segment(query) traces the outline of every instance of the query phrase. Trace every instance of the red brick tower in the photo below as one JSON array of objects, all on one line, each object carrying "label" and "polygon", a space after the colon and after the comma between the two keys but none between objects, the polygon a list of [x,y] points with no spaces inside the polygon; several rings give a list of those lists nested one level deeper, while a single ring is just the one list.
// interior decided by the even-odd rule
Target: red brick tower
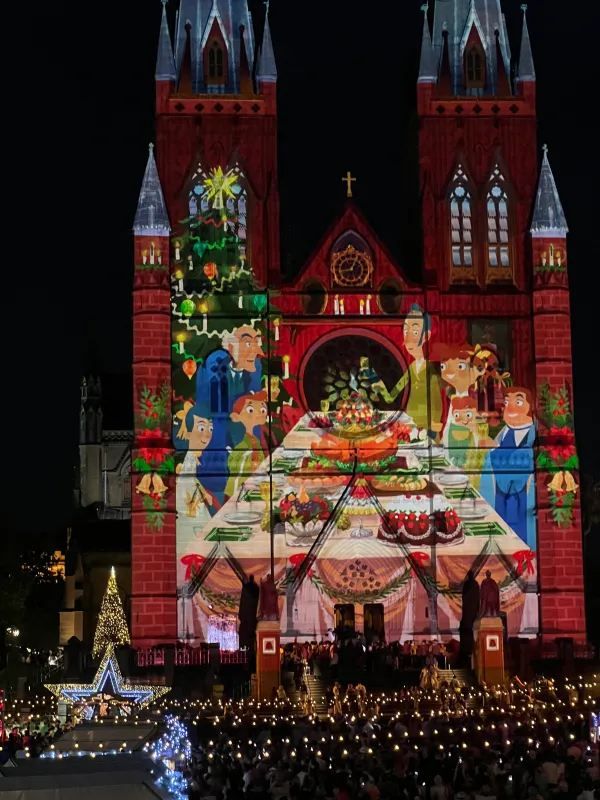
[{"label": "red brick tower", "polygon": [[[563,636],[585,641],[581,529],[576,487],[577,460],[572,431],[572,367],[566,245],[566,224],[546,155],[543,162],[536,202],[537,162],[536,76],[525,12],[517,73],[511,81],[511,55],[506,25],[499,0],[436,0],[432,35],[425,10],[421,60],[417,91],[420,126],[419,142],[424,229],[424,272],[428,311],[438,316],[442,342],[470,342],[474,327],[484,322],[504,332],[504,349],[510,352],[511,379],[515,385],[535,388],[539,433],[536,451],[537,583],[540,595],[539,626],[542,643]],[[521,563],[514,571],[518,578],[525,566]],[[530,227],[533,240],[533,262],[530,244]]]},{"label": "red brick tower", "polygon": [[153,643],[166,637],[174,639],[176,631],[176,590],[174,572],[165,567],[174,560],[175,536],[175,520],[170,462],[171,385],[170,372],[170,295],[168,263],[170,226],[153,152],[151,144],[134,225],[133,355],[134,419],[134,448],[132,456],[132,593],[131,624],[136,644]]},{"label": "red brick tower", "polygon": [[279,204],[277,174],[277,122],[276,95],[277,75],[268,20],[265,24],[262,47],[256,59],[256,87],[253,80],[254,42],[252,23],[246,0],[215,1],[209,0],[182,0],[177,20],[174,61],[172,54],[165,11],[161,29],[156,77],[156,125],[157,159],[168,210],[176,233],[176,222],[188,215],[186,187],[199,162],[206,170],[219,165],[241,165],[251,189],[251,215],[248,221],[250,253],[255,274],[259,280],[272,286],[279,283]]},{"label": "red brick tower", "polygon": [[171,426],[171,296],[169,271],[171,219],[176,236],[179,222],[188,215],[186,186],[200,162],[207,169],[218,166],[239,166],[245,174],[251,196],[248,245],[249,257],[259,284],[279,284],[279,205],[277,181],[277,157],[276,70],[268,19],[265,23],[262,48],[255,60],[253,26],[246,0],[182,0],[177,18],[174,55],[166,10],[164,0],[156,66],[156,130],[158,171],[151,148],[135,222],[134,337],[134,382],[135,436],[132,475],[132,637],[136,646],[175,641],[177,635],[176,524]]},{"label": "red brick tower", "polygon": [[572,412],[573,404],[573,387],[567,245],[567,224],[548,159],[547,148],[545,148],[531,230],[534,280],[533,303],[537,385],[538,389],[538,415],[540,419],[537,483],[538,511],[538,538],[541,604],[541,626],[544,639],[550,641],[557,637],[570,637],[579,641],[585,641],[585,606],[583,580],[581,519],[577,482],[577,457],[574,444]]}]

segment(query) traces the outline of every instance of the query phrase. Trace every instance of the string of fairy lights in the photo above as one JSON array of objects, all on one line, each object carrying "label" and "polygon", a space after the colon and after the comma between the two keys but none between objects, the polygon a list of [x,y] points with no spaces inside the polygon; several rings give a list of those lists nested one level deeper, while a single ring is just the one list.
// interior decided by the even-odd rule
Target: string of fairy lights
[{"label": "string of fairy lights", "polygon": [[[518,738],[534,753],[554,746],[558,738],[576,744],[581,742],[582,732],[600,701],[600,676],[558,682],[541,678],[528,685],[517,682],[504,686],[445,688],[436,690],[415,688],[367,694],[366,712],[360,716],[349,709],[340,716],[301,716],[299,707],[284,701],[260,701],[249,699],[231,703],[218,700],[160,699],[126,719],[94,719],[88,725],[99,727],[152,726],[160,733],[154,740],[145,744],[143,750],[157,764],[155,782],[175,800],[186,800],[188,788],[186,772],[193,756],[188,726],[196,726],[201,750],[209,762],[227,756],[237,760],[249,758],[267,762],[280,756],[282,747],[293,764],[308,756],[328,760],[331,769],[335,758],[350,759],[355,755],[382,751],[419,750],[426,739],[442,756],[460,760],[472,746],[495,753],[509,749]],[[61,751],[54,743],[40,756],[47,759],[90,758],[130,755],[136,750],[145,732],[141,730],[136,742],[125,741],[115,745],[113,730],[110,742],[98,742],[95,750],[82,749],[76,742],[71,751]],[[22,700],[7,701],[5,709],[7,726],[16,721],[32,723],[57,712],[57,702],[39,694],[26,702]],[[335,730],[339,721],[351,727],[360,720],[371,722],[370,735]],[[288,735],[296,726],[304,728],[302,739]],[[252,727],[268,732],[268,738],[252,736]],[[447,700],[454,695],[462,701],[451,708]],[[583,756],[589,759],[591,747],[588,743]],[[328,732],[322,730],[329,722],[331,726]]]}]

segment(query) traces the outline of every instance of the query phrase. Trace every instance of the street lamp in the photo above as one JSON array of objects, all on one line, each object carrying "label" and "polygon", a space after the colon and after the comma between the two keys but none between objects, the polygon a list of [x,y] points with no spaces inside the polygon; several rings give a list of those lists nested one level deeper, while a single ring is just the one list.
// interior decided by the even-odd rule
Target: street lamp
[{"label": "street lamp", "polygon": [[20,636],[20,631],[17,627],[10,626],[6,628],[6,634],[16,639]]}]

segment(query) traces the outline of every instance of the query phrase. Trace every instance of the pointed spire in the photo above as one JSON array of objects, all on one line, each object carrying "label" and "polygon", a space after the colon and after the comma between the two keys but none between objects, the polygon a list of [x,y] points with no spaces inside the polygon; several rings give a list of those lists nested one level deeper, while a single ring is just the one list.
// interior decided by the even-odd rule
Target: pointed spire
[{"label": "pointed spire", "polygon": [[495,33],[496,45],[496,83],[495,94],[499,96],[508,96],[512,94],[509,76],[506,71],[501,47],[500,36],[498,29]]},{"label": "pointed spire", "polygon": [[420,63],[418,83],[433,83],[437,82],[437,67],[433,49],[428,19],[428,3],[425,3],[421,8],[424,17],[423,22],[422,46],[421,48]]},{"label": "pointed spire", "polygon": [[522,4],[521,9],[523,12],[523,24],[521,45],[518,69],[518,81],[535,81],[536,77],[532,52],[530,39],[528,29],[526,11],[527,13],[527,4]]},{"label": "pointed spire", "polygon": [[268,82],[277,82],[277,71],[273,48],[269,22],[269,2],[267,0],[266,7],[265,21],[262,44],[257,71],[257,80]]},{"label": "pointed spire", "polygon": [[176,81],[176,70],[166,12],[166,6],[167,0],[161,0],[163,6],[156,65],[155,76],[155,80],[163,80]]},{"label": "pointed spire", "polygon": [[133,230],[136,235],[168,236],[170,232],[170,226],[166,207],[153,151],[154,145],[150,142],[148,159],[140,193],[134,223]]},{"label": "pointed spire", "polygon": [[548,157],[548,146],[544,145],[544,154],[540,174],[538,189],[532,222],[531,231],[534,237],[553,237],[564,238],[568,232],[568,228],[563,208],[560,200]]},{"label": "pointed spire", "polygon": [[252,71],[251,70],[246,48],[244,30],[243,24],[240,28],[240,93],[243,95],[251,95],[253,91]]},{"label": "pointed spire", "polygon": [[447,30],[443,28],[441,39],[441,51],[440,70],[437,91],[440,96],[449,96],[452,92],[452,81],[449,46],[449,35]]},{"label": "pointed spire", "polygon": [[183,95],[191,95],[193,90],[193,82],[192,78],[193,72],[192,47],[191,36],[191,24],[186,22],[185,29],[185,44],[183,52],[183,56],[179,74],[179,78],[177,86],[177,93]]}]

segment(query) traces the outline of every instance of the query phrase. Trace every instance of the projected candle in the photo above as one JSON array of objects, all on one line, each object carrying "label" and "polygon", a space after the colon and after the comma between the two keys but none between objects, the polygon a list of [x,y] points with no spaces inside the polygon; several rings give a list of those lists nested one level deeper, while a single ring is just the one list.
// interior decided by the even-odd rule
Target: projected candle
[{"label": "projected candle", "polygon": [[204,302],[199,305],[199,309],[202,315],[203,322],[202,325],[202,333],[204,334],[208,333],[207,319],[208,311],[208,305]]}]

